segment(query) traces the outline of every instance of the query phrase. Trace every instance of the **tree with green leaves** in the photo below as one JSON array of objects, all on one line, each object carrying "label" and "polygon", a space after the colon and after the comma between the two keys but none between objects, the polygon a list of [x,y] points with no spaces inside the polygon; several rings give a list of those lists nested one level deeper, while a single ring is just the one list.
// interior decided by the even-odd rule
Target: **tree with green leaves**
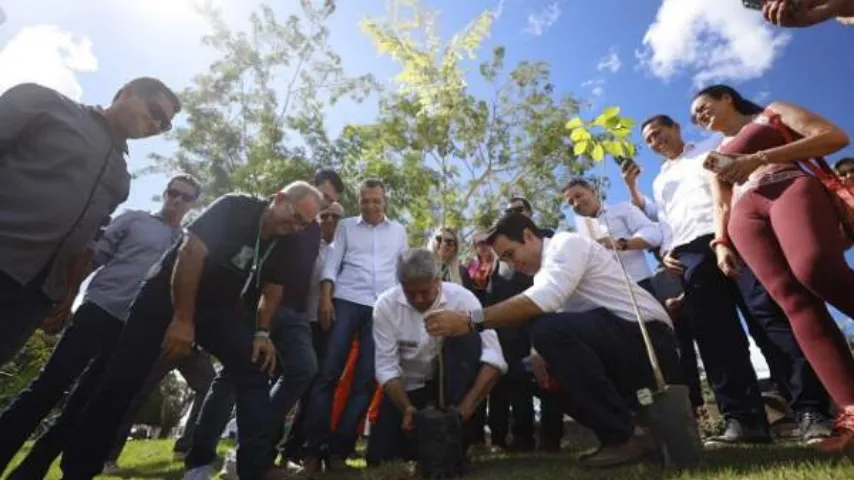
[{"label": "tree with green leaves", "polygon": [[203,44],[216,50],[219,58],[204,72],[194,78],[191,86],[180,93],[187,118],[186,125],[179,126],[168,136],[178,144],[178,150],[170,156],[153,154],[154,166],[148,170],[164,172],[184,171],[200,179],[204,188],[203,204],[232,190],[266,195],[282,187],[288,180],[309,178],[317,167],[335,165],[337,157],[335,141],[329,138],[325,120],[328,108],[344,97],[360,102],[375,89],[376,83],[371,75],[351,77],[344,72],[340,56],[330,47],[328,21],[335,10],[335,1],[300,0],[301,11],[280,22],[270,5],[263,5],[250,18],[249,31],[233,31],[224,21],[220,11],[207,4],[199,8],[212,32],[202,38]]},{"label": "tree with green leaves", "polygon": [[362,28],[374,41],[378,50],[402,65],[396,80],[399,90],[382,95],[377,121],[367,125],[351,125],[344,131],[344,170],[348,175],[377,176],[388,181],[391,213],[407,223],[413,244],[424,240],[426,234],[441,224],[457,227],[484,227],[493,221],[511,195],[523,195],[532,201],[543,225],[557,225],[560,215],[560,187],[570,175],[583,175],[607,151],[628,153],[633,146],[624,133],[632,121],[619,116],[618,109],[607,109],[589,124],[577,118],[582,104],[570,95],[558,95],[550,77],[550,66],[544,62],[521,61],[509,70],[505,65],[505,49],[497,46],[488,60],[478,65],[476,87],[469,84],[471,75],[464,62],[474,59],[494,20],[494,12],[486,10],[445,43],[436,32],[437,15],[414,0],[392,1],[388,18],[367,19]]}]

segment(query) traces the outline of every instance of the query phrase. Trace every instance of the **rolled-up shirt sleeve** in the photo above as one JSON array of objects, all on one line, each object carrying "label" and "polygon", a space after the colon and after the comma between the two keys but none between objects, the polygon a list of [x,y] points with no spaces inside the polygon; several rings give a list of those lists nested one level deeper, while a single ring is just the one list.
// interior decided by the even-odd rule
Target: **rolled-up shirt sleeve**
[{"label": "rolled-up shirt sleeve", "polygon": [[347,247],[347,238],[346,231],[349,223],[349,219],[344,219],[339,225],[334,236],[333,241],[329,246],[327,252],[327,257],[322,271],[321,282],[328,281],[335,283],[342,264],[344,254]]},{"label": "rolled-up shirt sleeve", "polygon": [[375,355],[375,377],[378,384],[382,387],[389,381],[396,378],[402,379],[403,372],[400,363],[400,358],[398,348],[398,340],[395,333],[396,328],[390,305],[391,301],[386,298],[381,298],[374,307],[373,314],[373,332]]},{"label": "rolled-up shirt sleeve", "polygon": [[648,197],[644,196],[643,212],[651,221],[657,222],[661,220],[659,217],[659,208],[657,204],[653,200]]},{"label": "rolled-up shirt sleeve", "polygon": [[625,217],[626,225],[633,237],[642,239],[652,247],[657,247],[661,245],[662,241],[662,234],[661,229],[658,224],[650,220],[640,209],[635,206],[630,204],[626,204],[622,213]]},{"label": "rolled-up shirt sleeve", "polygon": [[549,313],[559,311],[576,288],[582,279],[587,268],[589,256],[589,249],[594,246],[593,241],[576,234],[567,234],[551,240],[548,245],[544,246],[544,253],[541,267],[533,279],[533,285],[522,293],[543,311]]}]

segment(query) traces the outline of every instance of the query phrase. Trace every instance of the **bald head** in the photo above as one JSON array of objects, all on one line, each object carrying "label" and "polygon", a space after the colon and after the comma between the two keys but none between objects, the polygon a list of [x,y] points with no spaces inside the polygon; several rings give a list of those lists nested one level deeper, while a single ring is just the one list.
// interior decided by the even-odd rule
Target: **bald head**
[{"label": "bald head", "polygon": [[337,202],[333,202],[319,214],[319,223],[323,240],[330,244],[333,241],[336,229],[340,220],[344,214],[344,208]]}]

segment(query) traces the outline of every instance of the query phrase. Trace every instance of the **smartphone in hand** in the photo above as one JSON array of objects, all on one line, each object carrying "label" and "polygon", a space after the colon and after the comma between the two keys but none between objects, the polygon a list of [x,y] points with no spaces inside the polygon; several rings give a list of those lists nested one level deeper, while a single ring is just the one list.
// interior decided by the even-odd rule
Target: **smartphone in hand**
[{"label": "smartphone in hand", "polygon": [[756,10],[762,10],[763,6],[764,6],[765,0],[742,0],[743,6],[746,8]]},{"label": "smartphone in hand", "polygon": [[712,150],[707,156],[703,163],[704,168],[712,172],[716,173],[732,164],[736,160],[732,157]]}]

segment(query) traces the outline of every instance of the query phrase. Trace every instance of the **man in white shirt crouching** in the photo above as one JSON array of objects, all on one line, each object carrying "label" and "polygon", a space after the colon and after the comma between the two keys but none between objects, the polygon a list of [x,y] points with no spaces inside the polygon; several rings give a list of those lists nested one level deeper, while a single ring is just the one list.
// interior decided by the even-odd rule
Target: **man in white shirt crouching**
[{"label": "man in white shirt crouching", "polygon": [[399,258],[397,266],[398,285],[384,292],[378,299],[373,312],[373,333],[375,344],[375,369],[377,382],[384,388],[384,397],[379,409],[377,421],[372,427],[367,452],[369,466],[396,459],[414,460],[416,449],[414,438],[411,434],[414,429],[413,413],[431,404],[439,405],[437,382],[441,381],[438,366],[439,354],[444,361],[445,406],[456,405],[462,417],[464,428],[464,445],[468,445],[473,435],[469,421],[507,367],[497,336],[493,330],[444,339],[430,336],[425,329],[424,314],[433,309],[469,310],[482,308],[472,292],[459,285],[441,281],[441,270],[434,253],[426,249],[418,248],[404,251]]},{"label": "man in white shirt crouching", "polygon": [[532,320],[532,340],[534,347],[550,366],[561,388],[559,393],[564,412],[595,433],[602,446],[594,453],[584,456],[582,463],[589,467],[610,467],[637,462],[654,453],[656,448],[651,438],[636,427],[632,411],[637,405],[637,390],[654,386],[654,379],[639,327],[629,299],[627,288],[631,287],[657,353],[665,378],[669,384],[679,383],[680,370],[676,344],[668,314],[653,296],[636,284],[626,282],[622,271],[610,252],[593,240],[575,233],[561,232],[550,238],[542,238],[537,226],[525,215],[511,214],[499,220],[487,239],[501,259],[511,264],[515,271],[534,276],[533,285],[522,293],[486,309],[447,309],[429,313],[425,318],[427,332],[435,336],[467,335],[471,332],[511,325],[519,325]]}]

